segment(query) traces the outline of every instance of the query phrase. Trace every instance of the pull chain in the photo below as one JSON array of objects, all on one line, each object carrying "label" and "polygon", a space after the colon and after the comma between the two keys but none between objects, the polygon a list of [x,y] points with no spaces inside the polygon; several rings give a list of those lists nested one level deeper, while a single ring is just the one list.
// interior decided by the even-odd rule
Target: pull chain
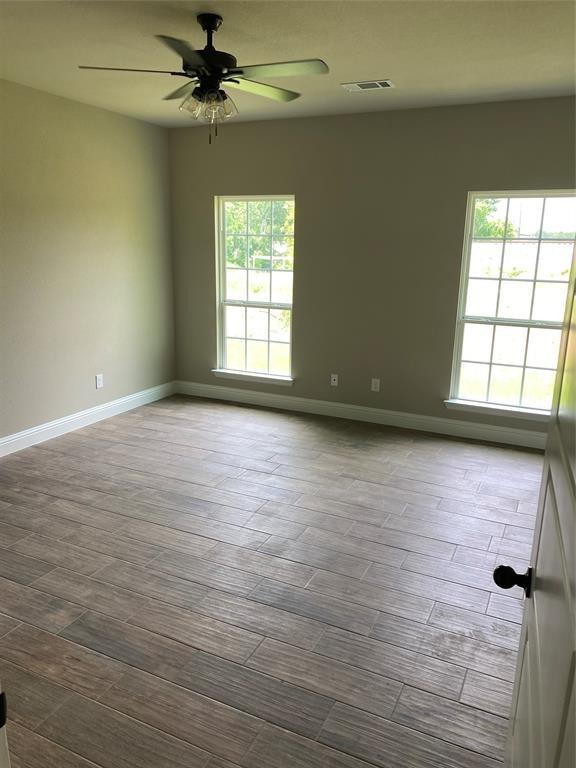
[{"label": "pull chain", "polygon": [[211,146],[213,137],[216,138],[218,137],[218,122],[213,120],[214,121],[210,121],[209,126],[209,146],[210,144]]}]

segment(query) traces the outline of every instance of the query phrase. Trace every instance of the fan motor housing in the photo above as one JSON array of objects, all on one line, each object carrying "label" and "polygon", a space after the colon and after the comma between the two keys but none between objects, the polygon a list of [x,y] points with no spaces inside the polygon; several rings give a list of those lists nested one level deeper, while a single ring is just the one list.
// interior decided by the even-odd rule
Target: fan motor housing
[{"label": "fan motor housing", "polygon": [[[212,69],[218,69],[222,70],[233,69],[237,67],[237,59],[231,54],[206,47],[201,52],[203,57],[208,65]],[[185,62],[184,65],[186,67]]]}]

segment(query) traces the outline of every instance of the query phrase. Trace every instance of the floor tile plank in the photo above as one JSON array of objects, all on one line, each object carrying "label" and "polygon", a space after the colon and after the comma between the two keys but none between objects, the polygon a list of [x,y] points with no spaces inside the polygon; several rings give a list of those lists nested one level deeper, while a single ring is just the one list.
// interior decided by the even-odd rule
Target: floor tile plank
[{"label": "floor tile plank", "polygon": [[403,685],[398,682],[344,663],[273,640],[265,640],[248,660],[247,665],[252,668],[315,692],[383,716],[389,716],[393,710]]},{"label": "floor tile plank", "polygon": [[428,618],[433,606],[433,599],[418,596],[374,585],[365,581],[361,581],[325,571],[318,571],[308,584],[307,589],[316,592],[348,601],[353,604],[365,606],[392,614],[425,622]]},{"label": "floor tile plank", "polygon": [[[371,565],[363,578],[365,582],[401,592],[428,598],[436,601],[440,600],[451,605],[464,607],[481,612],[485,612],[489,597],[488,591],[434,577],[431,572],[418,573],[410,572],[408,568],[403,572],[380,564]],[[431,558],[426,558],[426,560],[432,559],[434,563],[441,562]],[[405,561],[403,568],[407,567]]]},{"label": "floor tile plank", "polygon": [[36,558],[17,552],[12,549],[8,549],[0,548],[0,576],[8,580],[25,585],[29,585],[36,579],[54,569],[55,565],[44,562]]},{"label": "floor tile plank", "polygon": [[7,732],[12,765],[12,768],[99,768],[95,764],[26,728],[22,727],[15,722],[9,722],[7,726]]},{"label": "floor tile plank", "polygon": [[272,535],[268,541],[261,545],[259,551],[273,555],[277,558],[281,558],[291,560],[344,575],[360,578],[365,574],[370,564],[365,560],[333,550],[283,538]]},{"label": "floor tile plank", "polygon": [[467,673],[460,700],[463,704],[498,715],[505,718],[509,717],[512,705],[513,683],[495,678],[489,675],[470,670]]},{"label": "floor tile plank", "polygon": [[47,563],[86,575],[90,575],[105,565],[113,562],[111,558],[102,554],[79,548],[74,545],[36,534],[31,535],[13,545],[11,550]]},{"label": "floor tile plank", "polygon": [[9,662],[0,658],[0,677],[9,707],[9,716],[11,721],[33,730],[71,696],[70,691]]},{"label": "floor tile plank", "polygon": [[202,650],[218,655],[230,660],[239,662],[246,661],[262,640],[263,636],[198,613],[193,613],[177,607],[154,601],[129,619],[129,623]]},{"label": "floor tile plank", "polygon": [[142,596],[153,598],[186,608],[192,608],[208,593],[208,588],[203,585],[162,572],[117,561],[111,565],[103,568],[95,576],[99,581],[133,591]]},{"label": "floor tile plank", "polygon": [[[296,768],[371,768],[372,765],[318,743],[298,736],[276,727],[266,726],[242,761],[243,768]],[[233,768],[227,766],[221,768]]]},{"label": "floor tile plank", "polygon": [[154,545],[122,537],[116,534],[108,534],[89,527],[82,527],[76,532],[63,537],[64,542],[96,552],[139,565],[143,565],[149,562],[164,551],[161,547]]},{"label": "floor tile plank", "polygon": [[66,702],[37,729],[39,734],[105,768],[156,768],[161,765],[165,768],[205,768],[210,755],[206,752],[99,704],[82,697],[75,697],[73,701]]},{"label": "floor tile plank", "polygon": [[430,625],[455,633],[464,635],[477,640],[517,651],[520,639],[520,628],[518,624],[460,608],[436,602],[428,621]]},{"label": "floor tile plank", "polygon": [[450,701],[442,697],[406,686],[402,691],[391,719],[401,724],[498,760],[503,760],[506,737],[506,721],[501,717],[472,708],[458,702]]},{"label": "floor tile plank", "polygon": [[377,616],[377,612],[373,609],[358,605],[330,596],[322,595],[312,592],[269,580],[263,580],[250,595],[251,599],[264,603],[283,610],[320,621],[330,625],[337,626],[363,634],[368,634]]},{"label": "floor tile plank", "polygon": [[0,612],[13,618],[53,632],[57,632],[80,616],[86,610],[78,605],[56,597],[49,596],[38,590],[8,581],[0,578]]},{"label": "floor tile plank", "polygon": [[357,667],[367,670],[394,680],[430,691],[452,699],[458,699],[465,679],[465,669],[451,662],[432,658],[428,655],[377,640],[334,628],[329,628],[314,648],[315,652]]},{"label": "floor tile plank", "polygon": [[299,537],[298,542],[332,550],[370,561],[397,566],[401,565],[407,554],[405,550],[365,539],[355,537],[350,533],[345,536],[338,534],[313,528],[309,528]]},{"label": "floor tile plank", "polygon": [[264,721],[186,689],[137,670],[130,670],[99,700],[110,707],[213,754],[232,760],[240,759],[249,748],[264,726]]},{"label": "floor tile plank", "polygon": [[326,625],[318,621],[250,600],[214,591],[210,591],[194,609],[199,612],[233,625],[267,637],[290,643],[295,646],[311,650],[327,628]]},{"label": "floor tile plank", "polygon": [[335,515],[303,508],[278,502],[267,502],[264,506],[260,508],[259,514],[280,518],[301,524],[307,527],[313,527],[344,534],[350,529],[353,521],[343,517],[339,517]]},{"label": "floor tile plank", "polygon": [[492,675],[513,682],[515,674],[516,653],[515,651],[431,626],[381,613],[370,635],[382,641],[469,669],[484,672],[489,669]]},{"label": "floor tile plank", "polygon": [[138,611],[148,606],[148,599],[137,593],[87,576],[63,569],[57,568],[34,582],[33,588],[92,610],[97,611],[121,620],[126,620]]},{"label": "floor tile plank", "polygon": [[338,703],[331,713],[319,737],[319,741],[332,747],[351,754],[381,768],[465,768],[500,768],[501,762],[495,760],[390,721]]},{"label": "floor tile plank", "polygon": [[186,554],[174,551],[170,551],[161,554],[148,564],[148,570],[165,572],[206,586],[240,595],[247,595],[260,582],[261,577],[248,572]]},{"label": "floor tile plank", "polygon": [[207,559],[261,576],[290,584],[294,586],[306,586],[315,571],[313,567],[268,554],[261,549],[269,542],[265,542],[258,551],[243,548],[220,542],[205,555]]},{"label": "floor tile plank", "polygon": [[26,625],[22,625],[6,636],[0,639],[0,657],[31,672],[79,693],[96,697],[100,695],[120,677],[124,670],[122,665],[115,661],[53,634]]}]

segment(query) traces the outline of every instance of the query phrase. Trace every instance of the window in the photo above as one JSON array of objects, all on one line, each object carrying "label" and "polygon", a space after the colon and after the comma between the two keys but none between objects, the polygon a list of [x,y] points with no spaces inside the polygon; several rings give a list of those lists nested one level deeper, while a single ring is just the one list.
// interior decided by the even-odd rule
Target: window
[{"label": "window", "polygon": [[219,368],[216,373],[234,372],[290,380],[291,372],[291,336],[294,248],[294,198],[290,196],[257,196],[251,197],[221,197],[217,199],[218,235],[218,260]]},{"label": "window", "polygon": [[451,401],[471,401],[522,410],[550,411],[568,283],[574,253],[576,221],[576,197],[574,192],[558,192],[470,193],[469,197],[452,380]]}]

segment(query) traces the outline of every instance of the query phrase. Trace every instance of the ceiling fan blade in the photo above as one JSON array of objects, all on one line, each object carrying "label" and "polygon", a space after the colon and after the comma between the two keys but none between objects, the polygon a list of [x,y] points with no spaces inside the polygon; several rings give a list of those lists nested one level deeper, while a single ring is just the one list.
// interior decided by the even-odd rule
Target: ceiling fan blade
[{"label": "ceiling fan blade", "polygon": [[243,91],[272,99],[278,101],[285,102],[292,101],[301,95],[296,92],[270,85],[238,77],[233,80],[229,80],[225,79],[226,84],[232,87]]},{"label": "ceiling fan blade", "polygon": [[294,76],[329,73],[329,69],[325,62],[319,59],[304,60],[272,63],[256,65],[239,66],[226,72],[227,75],[237,75],[249,78],[254,77],[273,77]]},{"label": "ceiling fan blade", "polygon": [[169,48],[175,53],[192,69],[203,69],[207,68],[206,62],[200,52],[193,49],[190,44],[182,40],[168,36],[160,35],[156,35],[156,38]]},{"label": "ceiling fan blade", "polygon": [[130,72],[134,72],[157,73],[167,74],[179,76],[179,75],[186,76],[184,72],[176,72],[164,70],[137,69],[127,68],[107,67],[79,65],[78,68],[82,69],[93,70],[121,71]]},{"label": "ceiling fan blade", "polygon": [[170,100],[182,98],[186,97],[196,86],[198,81],[197,79],[193,79],[179,88],[163,97],[164,100]]}]

